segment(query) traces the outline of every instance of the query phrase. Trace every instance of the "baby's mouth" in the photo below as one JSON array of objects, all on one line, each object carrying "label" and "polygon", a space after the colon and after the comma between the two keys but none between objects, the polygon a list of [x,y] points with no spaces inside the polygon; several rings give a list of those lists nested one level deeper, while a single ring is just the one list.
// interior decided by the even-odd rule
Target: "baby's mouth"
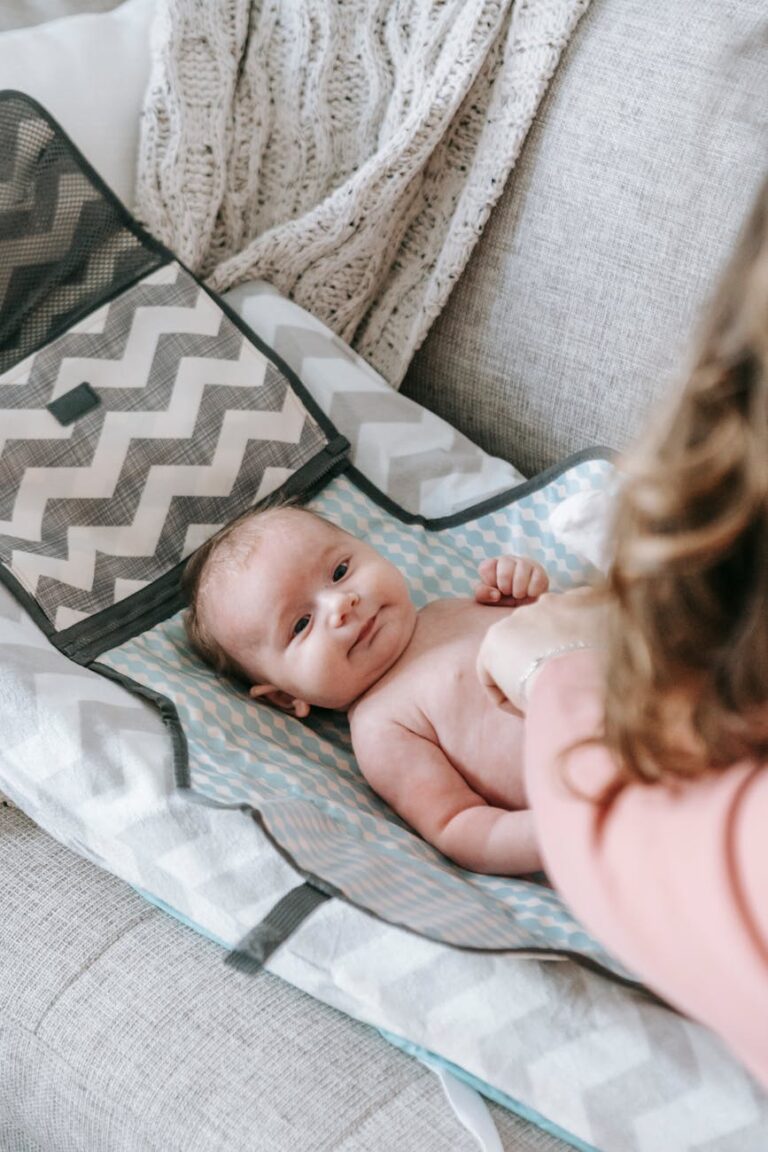
[{"label": "baby's mouth", "polygon": [[359,645],[367,640],[371,635],[376,625],[378,618],[378,612],[368,619],[361,629],[349,652],[354,650]]}]

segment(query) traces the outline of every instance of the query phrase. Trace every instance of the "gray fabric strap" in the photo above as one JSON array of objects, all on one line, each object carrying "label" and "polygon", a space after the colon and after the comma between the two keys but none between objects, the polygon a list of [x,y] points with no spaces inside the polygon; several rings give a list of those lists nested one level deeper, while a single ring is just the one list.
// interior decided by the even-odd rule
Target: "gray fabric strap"
[{"label": "gray fabric strap", "polygon": [[237,946],[226,958],[226,964],[242,971],[251,973],[257,971],[315,909],[319,905],[331,897],[307,882],[291,890],[281,898],[265,918],[241,940]]}]

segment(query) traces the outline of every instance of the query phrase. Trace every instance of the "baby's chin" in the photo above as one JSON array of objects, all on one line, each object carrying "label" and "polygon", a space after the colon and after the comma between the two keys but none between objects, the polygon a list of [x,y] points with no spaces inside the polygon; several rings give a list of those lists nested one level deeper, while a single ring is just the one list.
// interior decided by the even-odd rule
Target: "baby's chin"
[{"label": "baby's chin", "polygon": [[330,691],[326,694],[316,694],[314,705],[310,703],[312,707],[346,713],[372,688],[377,684],[396,662],[397,658],[385,666],[383,670],[378,670],[366,677],[362,678],[355,684],[350,686],[342,693]]},{"label": "baby's chin", "polygon": [[330,694],[326,696],[317,696],[314,703],[310,702],[311,708],[346,713],[354,706],[381,677],[377,676],[358,690],[342,695]]}]

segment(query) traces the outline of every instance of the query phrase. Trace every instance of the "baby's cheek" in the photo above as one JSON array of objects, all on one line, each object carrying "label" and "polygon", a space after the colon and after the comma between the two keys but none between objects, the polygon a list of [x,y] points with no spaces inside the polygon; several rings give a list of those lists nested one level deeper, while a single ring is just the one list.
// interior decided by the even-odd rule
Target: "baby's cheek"
[{"label": "baby's cheek", "polygon": [[333,654],[319,647],[311,653],[307,653],[301,670],[299,674],[304,683],[316,692],[325,692],[334,688],[344,679],[345,669]]}]

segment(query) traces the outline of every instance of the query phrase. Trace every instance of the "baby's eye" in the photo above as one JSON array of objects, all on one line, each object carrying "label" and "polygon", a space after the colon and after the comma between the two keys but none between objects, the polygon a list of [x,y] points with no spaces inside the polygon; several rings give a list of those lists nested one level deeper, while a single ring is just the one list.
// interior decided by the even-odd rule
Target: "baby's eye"
[{"label": "baby's eye", "polygon": [[293,628],[292,635],[294,636],[298,635],[305,630],[309,623],[310,618],[307,614],[296,621]]},{"label": "baby's eye", "polygon": [[338,582],[345,576],[348,570],[349,566],[348,562],[341,562],[335,569],[332,576],[333,582]]}]

